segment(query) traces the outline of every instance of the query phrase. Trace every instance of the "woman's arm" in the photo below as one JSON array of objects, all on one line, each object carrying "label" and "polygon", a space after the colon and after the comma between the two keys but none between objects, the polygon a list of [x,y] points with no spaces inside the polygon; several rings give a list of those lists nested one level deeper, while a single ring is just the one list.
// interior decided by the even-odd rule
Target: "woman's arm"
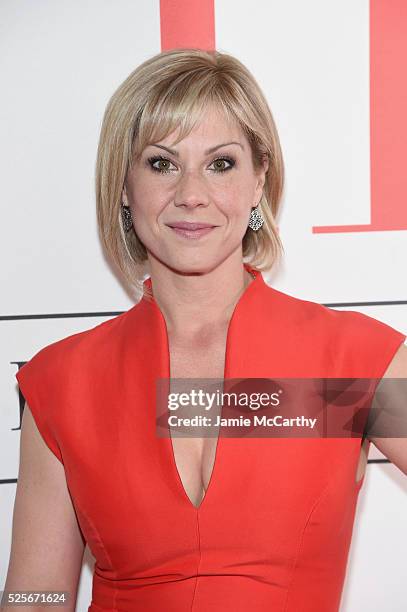
[{"label": "woman's arm", "polygon": [[[39,432],[27,402],[23,414],[20,441],[20,462],[13,516],[12,539],[11,551],[6,582],[4,591],[69,591],[70,604],[63,609],[67,612],[75,611],[77,592],[85,546],[67,486],[63,465],[48,448]],[[20,612],[31,611],[49,610],[49,606],[40,607],[18,606]],[[5,606],[2,610],[10,612],[15,610],[15,606]]]},{"label": "woman's arm", "polygon": [[[378,449],[395,465],[407,476],[407,437],[398,438],[394,437],[389,438],[381,437],[368,437]],[[407,346],[403,343],[396,353],[385,373],[383,378],[403,378],[407,379]],[[406,431],[405,424],[407,421],[407,393],[402,399],[403,403],[402,408],[403,424],[403,430]],[[402,388],[404,392],[407,386],[404,384]]]}]

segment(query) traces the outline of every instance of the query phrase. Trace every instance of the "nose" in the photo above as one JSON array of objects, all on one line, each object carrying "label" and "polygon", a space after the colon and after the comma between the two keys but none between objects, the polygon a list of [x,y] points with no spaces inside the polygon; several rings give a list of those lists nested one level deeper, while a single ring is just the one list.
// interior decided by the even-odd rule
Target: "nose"
[{"label": "nose", "polygon": [[177,183],[176,191],[174,197],[174,202],[175,206],[184,206],[192,208],[201,205],[207,206],[209,203],[209,195],[205,183],[205,181],[197,172],[189,171],[182,174]]}]

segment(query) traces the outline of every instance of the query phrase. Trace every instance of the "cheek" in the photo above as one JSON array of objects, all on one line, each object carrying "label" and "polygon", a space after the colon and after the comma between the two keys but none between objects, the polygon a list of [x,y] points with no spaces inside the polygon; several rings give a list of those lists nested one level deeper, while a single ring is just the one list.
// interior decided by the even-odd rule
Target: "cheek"
[{"label": "cheek", "polygon": [[219,190],[216,195],[216,201],[220,209],[226,214],[231,217],[236,216],[236,217],[245,216],[250,213],[250,207],[252,206],[253,192],[249,180],[245,181],[233,182],[226,188],[224,187]]},{"label": "cheek", "polygon": [[[219,182],[215,181],[208,185],[209,193],[208,198],[227,218],[238,218],[245,222],[253,205],[254,188],[253,177],[246,173],[226,177],[222,177]],[[141,172],[136,181],[134,176],[128,189],[130,204],[135,221],[135,225],[140,227],[146,223],[154,223],[174,199],[174,186],[170,184],[166,186],[159,182],[151,181],[150,177],[145,177]]]},{"label": "cheek", "polygon": [[233,190],[237,199],[242,202],[248,206],[252,204],[253,199],[257,182],[257,180],[253,173],[251,169],[245,167],[240,169],[240,172],[235,174],[234,179],[230,186]]},{"label": "cheek", "polygon": [[140,220],[145,219],[155,219],[157,216],[165,206],[166,200],[162,189],[159,189],[149,182],[140,181],[131,191],[131,199],[130,197],[132,211],[134,211],[134,216]]}]

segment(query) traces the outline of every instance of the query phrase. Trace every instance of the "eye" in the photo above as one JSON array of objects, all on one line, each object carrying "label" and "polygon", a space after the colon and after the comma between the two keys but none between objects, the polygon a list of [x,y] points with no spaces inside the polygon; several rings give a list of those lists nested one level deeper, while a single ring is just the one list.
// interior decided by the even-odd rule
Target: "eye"
[{"label": "eye", "polygon": [[[149,157],[147,161],[153,171],[158,172],[162,174],[166,174],[171,172],[173,170],[170,169],[171,161],[167,158],[161,155]],[[235,160],[227,156],[223,156],[215,159],[211,165],[215,165],[214,173],[222,173],[227,171],[231,169],[236,164]],[[224,165],[226,163],[230,165],[226,167]]]},{"label": "eye", "polygon": [[[219,157],[212,162],[213,165],[214,163],[216,168],[214,172],[219,173],[225,172],[231,169],[235,164],[235,160],[231,158],[227,157]],[[230,164],[229,166],[225,168],[223,164],[226,163]]]},{"label": "eye", "polygon": [[[171,172],[169,169],[169,165],[171,164],[170,160],[169,160],[163,156],[159,156],[149,157],[147,161],[150,165],[152,170],[163,174]],[[155,165],[158,161],[161,165],[161,167],[156,167]]]}]

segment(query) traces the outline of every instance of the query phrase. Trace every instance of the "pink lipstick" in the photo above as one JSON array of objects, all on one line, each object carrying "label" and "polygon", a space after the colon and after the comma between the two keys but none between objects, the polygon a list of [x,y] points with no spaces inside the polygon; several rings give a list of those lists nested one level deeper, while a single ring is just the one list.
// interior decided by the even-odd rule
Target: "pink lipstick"
[{"label": "pink lipstick", "polygon": [[216,226],[207,223],[191,222],[175,222],[167,225],[177,234],[182,237],[192,239],[196,239],[201,237],[211,232]]}]

